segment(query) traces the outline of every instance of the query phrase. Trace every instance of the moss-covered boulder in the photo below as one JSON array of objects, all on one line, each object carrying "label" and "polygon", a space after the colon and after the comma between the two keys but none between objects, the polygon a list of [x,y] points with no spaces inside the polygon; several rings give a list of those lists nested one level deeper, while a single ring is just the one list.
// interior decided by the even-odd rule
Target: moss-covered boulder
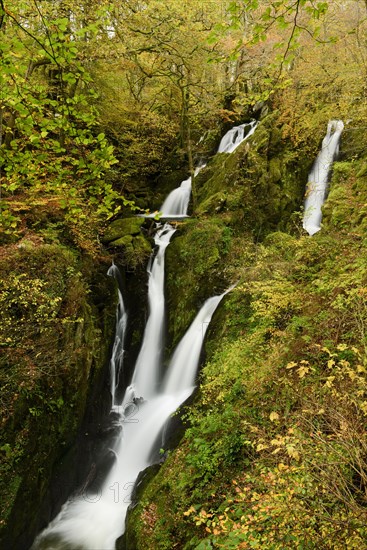
[{"label": "moss-covered boulder", "polygon": [[118,246],[127,247],[132,244],[133,240],[133,236],[129,234],[130,235],[126,235],[115,240],[110,243],[111,246]]},{"label": "moss-covered boulder", "polygon": [[334,163],[332,177],[330,185],[328,197],[323,207],[323,215],[322,226],[326,229],[336,229],[340,231],[348,231],[352,232],[356,235],[365,236],[367,225],[367,208],[365,200],[365,196],[367,185],[367,174],[365,170],[366,162],[364,158],[350,162],[342,161]]},{"label": "moss-covered boulder", "polygon": [[144,222],[144,218],[134,217],[125,218],[114,220],[107,228],[104,234],[100,240],[104,243],[110,243],[118,240],[122,238],[127,236],[138,235]]},{"label": "moss-covered boulder", "polygon": [[122,263],[131,270],[135,270],[139,267],[143,266],[147,261],[152,250],[152,242],[146,236],[146,230],[143,234],[142,227],[146,220],[142,217],[131,217],[129,218],[124,218],[113,221],[107,228],[101,240],[110,248],[115,248]]}]

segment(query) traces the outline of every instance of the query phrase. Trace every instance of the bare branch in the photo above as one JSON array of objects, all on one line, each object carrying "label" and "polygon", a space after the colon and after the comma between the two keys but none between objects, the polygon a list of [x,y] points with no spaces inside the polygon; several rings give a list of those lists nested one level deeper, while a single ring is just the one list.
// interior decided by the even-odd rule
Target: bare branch
[{"label": "bare branch", "polygon": [[5,15],[5,8],[3,2],[3,0],[0,0],[0,28],[1,30],[4,21]]}]

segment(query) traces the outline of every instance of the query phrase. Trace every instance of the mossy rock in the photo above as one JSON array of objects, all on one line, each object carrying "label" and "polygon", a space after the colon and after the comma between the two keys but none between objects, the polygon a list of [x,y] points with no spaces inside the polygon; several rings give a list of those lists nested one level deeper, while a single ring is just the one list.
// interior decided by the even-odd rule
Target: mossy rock
[{"label": "mossy rock", "polygon": [[130,269],[134,270],[141,266],[145,265],[152,251],[152,246],[148,239],[147,239],[142,235],[133,236],[128,235],[109,244],[122,247],[123,263]]},{"label": "mossy rock", "polygon": [[112,246],[119,246],[126,247],[132,244],[133,238],[133,236],[131,235],[126,235],[122,237],[121,237],[118,239],[109,243],[111,247]]},{"label": "mossy rock", "polygon": [[104,243],[111,243],[126,236],[131,235],[136,235],[140,233],[141,228],[145,221],[144,218],[135,217],[126,218],[120,219],[114,221],[108,226],[106,231],[101,240]]},{"label": "mossy rock", "polygon": [[180,226],[181,234],[177,232],[166,252],[166,279],[168,314],[169,340],[175,345],[195,316],[203,302],[212,295],[222,292],[230,283],[223,258],[230,254],[233,240],[232,230],[219,218],[189,220]]},{"label": "mossy rock", "polygon": [[282,139],[282,132],[276,127],[278,114],[275,112],[264,118],[259,124],[254,134],[244,142],[231,154],[217,154],[196,179],[197,202],[196,215],[205,216],[209,214],[220,215],[225,222],[239,232],[250,231],[259,239],[271,232],[286,228],[289,219],[302,203],[309,164],[307,159],[304,163],[302,155],[294,151],[293,144],[288,140]]},{"label": "mossy rock", "polygon": [[367,162],[363,163],[359,170],[357,174],[357,177],[360,178],[367,175]]},{"label": "mossy rock", "polygon": [[133,240],[133,247],[136,253],[139,253],[140,255],[144,255],[145,257],[150,255],[152,251],[152,248],[150,242],[142,235],[137,235]]},{"label": "mossy rock", "polygon": [[197,209],[197,214],[199,215],[207,213],[219,212],[225,206],[227,199],[226,193],[222,192],[218,192],[211,196],[200,204]]},{"label": "mossy rock", "polygon": [[326,229],[336,228],[339,230],[352,230],[363,234],[365,230],[366,203],[367,197],[366,188],[367,178],[363,175],[366,164],[366,158],[351,162],[342,161],[334,163],[333,168],[333,173],[328,197],[323,206],[323,227]]}]

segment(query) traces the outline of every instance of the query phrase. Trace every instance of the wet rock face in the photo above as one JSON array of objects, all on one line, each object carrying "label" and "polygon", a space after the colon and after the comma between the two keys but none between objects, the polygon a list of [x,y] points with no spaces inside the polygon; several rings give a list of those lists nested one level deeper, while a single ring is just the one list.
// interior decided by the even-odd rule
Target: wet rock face
[{"label": "wet rock face", "polygon": [[[37,533],[60,509],[69,494],[78,487],[85,474],[80,469],[81,445],[91,425],[87,413],[84,427],[80,428],[88,407],[97,413],[97,424],[108,413],[110,397],[104,386],[115,317],[115,285],[106,275],[108,264],[96,261],[92,266],[87,258],[81,259],[74,250],[63,246],[41,244],[32,248],[15,250],[1,261],[3,285],[18,291],[12,294],[23,311],[14,322],[13,317],[17,312],[7,308],[8,314],[9,336],[16,340],[17,354],[4,353],[0,359],[2,376],[12,374],[8,381],[4,380],[4,398],[8,400],[2,411],[6,416],[1,428],[1,439],[8,444],[9,452],[1,464],[0,496],[2,521],[0,528],[0,547],[16,550],[28,549]],[[19,299],[24,292],[27,296],[27,301]]]}]

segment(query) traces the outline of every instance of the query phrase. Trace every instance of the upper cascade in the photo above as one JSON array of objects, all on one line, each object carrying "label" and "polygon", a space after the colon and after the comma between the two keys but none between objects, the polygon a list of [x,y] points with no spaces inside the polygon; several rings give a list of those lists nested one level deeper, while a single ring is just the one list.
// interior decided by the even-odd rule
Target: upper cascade
[{"label": "upper cascade", "polygon": [[217,153],[232,153],[242,142],[250,137],[255,131],[258,123],[256,120],[252,120],[251,122],[236,126],[229,130],[223,137],[221,141]]},{"label": "upper cascade", "polygon": [[339,146],[341,134],[344,128],[344,123],[340,120],[331,120],[328,124],[326,136],[324,137],[321,150],[318,155],[309,174],[308,179],[306,197],[304,207],[303,228],[312,236],[321,229],[322,212],[321,209],[326,197],[328,180],[331,167],[339,152]]},{"label": "upper cascade", "polygon": [[[160,208],[161,215],[165,218],[169,218],[186,217],[191,194],[192,180],[191,176],[182,182],[179,187],[175,188],[167,197]],[[207,165],[201,164],[195,168],[194,177],[196,177],[201,170]]]}]

